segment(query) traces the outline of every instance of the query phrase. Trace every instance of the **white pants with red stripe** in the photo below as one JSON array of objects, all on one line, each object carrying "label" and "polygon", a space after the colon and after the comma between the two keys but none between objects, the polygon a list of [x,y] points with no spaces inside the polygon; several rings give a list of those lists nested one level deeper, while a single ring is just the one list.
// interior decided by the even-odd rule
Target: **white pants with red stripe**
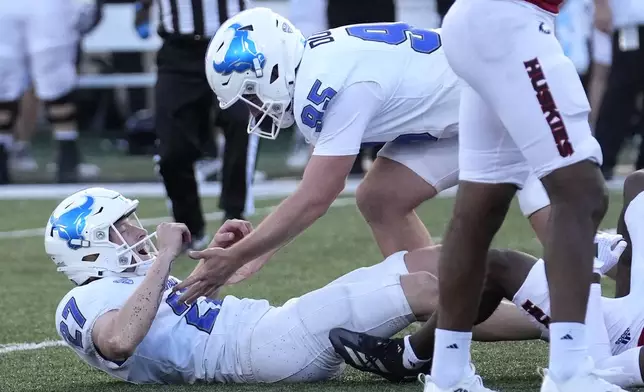
[{"label": "white pants with red stripe", "polygon": [[588,159],[601,163],[602,158],[600,146],[592,135],[588,122],[589,104],[574,65],[565,55],[554,33],[554,16],[524,1],[512,0],[457,0],[445,18],[441,34],[445,53],[451,67],[469,86],[464,88],[461,96],[459,145],[460,180],[488,183],[513,183],[522,188],[531,170],[540,178],[557,169]]}]

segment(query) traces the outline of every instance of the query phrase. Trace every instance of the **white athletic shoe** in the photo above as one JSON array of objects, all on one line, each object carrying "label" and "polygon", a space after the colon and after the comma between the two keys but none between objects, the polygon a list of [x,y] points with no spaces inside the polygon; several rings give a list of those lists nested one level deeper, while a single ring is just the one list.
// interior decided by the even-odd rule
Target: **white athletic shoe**
[{"label": "white athletic shoe", "polygon": [[454,386],[447,389],[442,389],[435,385],[429,375],[419,374],[418,379],[424,386],[424,392],[496,392],[487,388],[483,384],[481,377],[477,375],[474,366],[470,364],[471,368],[471,372],[465,375],[463,379]]},{"label": "white athletic shoe", "polygon": [[628,392],[627,391],[606,381],[603,377],[610,375],[607,373],[619,371],[619,369],[598,370],[594,368],[594,362],[589,356],[575,376],[564,382],[560,383],[555,382],[549,375],[548,369],[543,369],[543,381],[540,392]]}]

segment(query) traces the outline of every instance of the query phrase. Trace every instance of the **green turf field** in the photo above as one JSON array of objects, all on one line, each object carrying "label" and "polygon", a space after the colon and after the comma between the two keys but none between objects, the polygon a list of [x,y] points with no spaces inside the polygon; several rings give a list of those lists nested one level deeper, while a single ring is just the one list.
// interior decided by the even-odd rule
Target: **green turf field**
[{"label": "green turf field", "polygon": [[[368,228],[354,205],[331,208],[328,214],[276,257],[274,261],[248,282],[233,288],[230,292],[238,296],[269,299],[275,305],[322,286],[338,276],[355,268],[378,263],[381,259]],[[168,387],[128,385],[114,380],[82,363],[68,348],[51,347],[29,351],[16,351],[0,355],[0,392],[37,391],[57,392],[152,391],[237,391],[354,391],[358,392],[389,391],[422,391],[419,383],[395,385],[349,370],[341,381],[308,385],[287,385],[215,386],[201,385]],[[54,327],[54,312],[58,302],[72,285],[62,274],[55,272],[53,263],[45,256],[41,237],[0,239],[3,272],[0,276],[3,300],[0,305],[0,346],[13,343],[34,343],[59,339]],[[538,391],[539,383],[537,368],[546,365],[547,345],[539,342],[524,343],[495,343],[475,344],[473,357],[479,371],[489,386],[504,391]],[[42,227],[57,201],[0,201],[0,232]],[[495,242],[497,246],[514,248],[540,255],[540,247],[515,204]],[[451,213],[452,199],[439,199],[425,204],[419,212],[433,235],[441,236]],[[141,199],[140,218],[164,217],[167,213],[163,199]],[[621,204],[620,194],[611,194],[611,208],[602,227],[614,228]],[[187,259],[175,263],[175,275],[184,278],[195,264]],[[206,212],[216,209],[216,200],[208,199],[204,201]],[[612,285],[607,281],[607,293],[612,293]],[[218,222],[211,222],[211,229],[215,229]],[[278,201],[261,203],[270,206]]]}]

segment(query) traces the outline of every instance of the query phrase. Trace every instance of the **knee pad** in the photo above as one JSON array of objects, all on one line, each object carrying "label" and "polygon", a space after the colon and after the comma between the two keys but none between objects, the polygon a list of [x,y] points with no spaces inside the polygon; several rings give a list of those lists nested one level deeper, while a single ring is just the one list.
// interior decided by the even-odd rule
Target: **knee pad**
[{"label": "knee pad", "polygon": [[12,131],[18,116],[19,108],[19,101],[11,101],[7,102],[0,102],[0,133],[7,133]]},{"label": "knee pad", "polygon": [[547,193],[540,180],[535,174],[531,174],[521,190],[517,194],[519,205],[522,212],[525,217],[529,217],[536,212],[550,205],[550,200]]},{"label": "knee pad", "polygon": [[54,100],[45,101],[46,113],[47,118],[53,126],[60,124],[72,122],[76,120],[76,107],[74,99],[74,91],[72,91]]}]

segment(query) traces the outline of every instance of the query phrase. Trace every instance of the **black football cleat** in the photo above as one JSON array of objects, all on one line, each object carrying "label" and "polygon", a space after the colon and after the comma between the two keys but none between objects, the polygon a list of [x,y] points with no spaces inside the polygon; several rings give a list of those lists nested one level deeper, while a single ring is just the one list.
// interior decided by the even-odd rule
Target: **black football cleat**
[{"label": "black football cleat", "polygon": [[404,343],[403,339],[387,339],[375,337],[367,334],[354,332],[341,328],[335,328],[330,331],[329,338],[337,354],[341,356],[347,364],[361,371],[373,373],[392,382],[398,382],[415,381],[420,373],[429,373],[431,369],[431,361],[424,364],[415,369],[407,369],[403,364],[403,357]]}]

